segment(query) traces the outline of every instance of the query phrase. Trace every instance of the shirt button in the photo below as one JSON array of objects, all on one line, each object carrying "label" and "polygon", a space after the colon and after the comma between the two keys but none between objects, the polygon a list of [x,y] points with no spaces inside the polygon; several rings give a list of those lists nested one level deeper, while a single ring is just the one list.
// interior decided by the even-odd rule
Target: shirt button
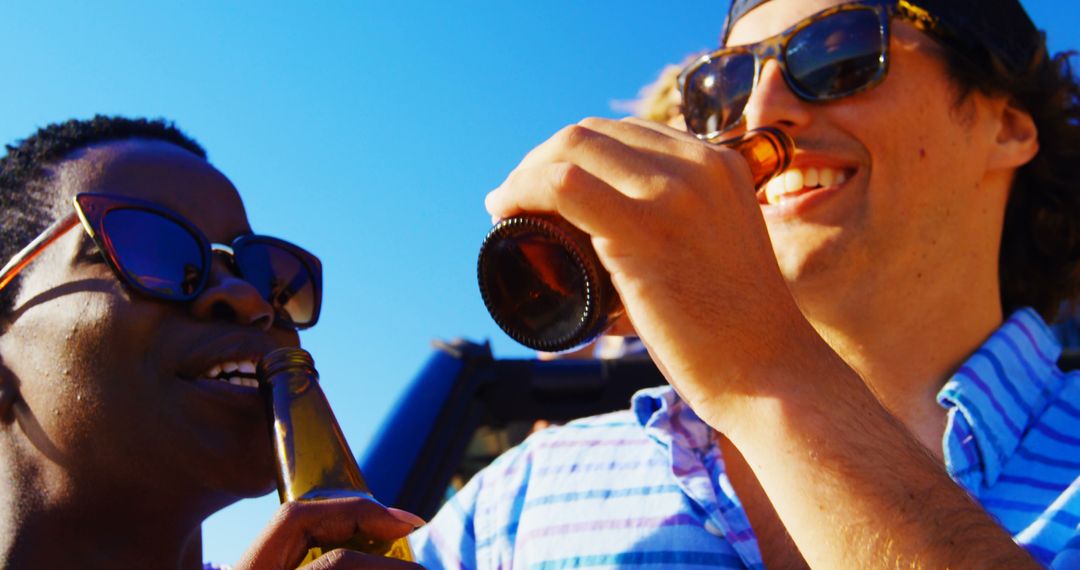
[{"label": "shirt button", "polygon": [[710,519],[707,519],[705,522],[704,527],[707,532],[715,536],[721,537],[724,536],[723,530],[715,523]]}]

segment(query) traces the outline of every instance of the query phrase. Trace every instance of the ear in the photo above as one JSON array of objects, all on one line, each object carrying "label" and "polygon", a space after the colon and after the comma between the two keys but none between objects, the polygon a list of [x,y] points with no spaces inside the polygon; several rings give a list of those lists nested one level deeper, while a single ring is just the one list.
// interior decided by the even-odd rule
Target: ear
[{"label": "ear", "polygon": [[1030,113],[1022,109],[1012,100],[1001,100],[996,107],[995,112],[998,117],[996,137],[993,142],[993,148],[988,158],[988,166],[989,170],[1004,169],[1016,169],[1028,163],[1039,152],[1038,130]]}]

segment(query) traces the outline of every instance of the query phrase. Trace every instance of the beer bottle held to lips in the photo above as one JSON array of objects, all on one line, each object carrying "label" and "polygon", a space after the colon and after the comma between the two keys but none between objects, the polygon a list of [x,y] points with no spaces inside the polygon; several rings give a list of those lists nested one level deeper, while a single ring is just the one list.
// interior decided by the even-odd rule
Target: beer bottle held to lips
[{"label": "beer bottle held to lips", "polygon": [[[551,352],[570,350],[592,341],[606,330],[623,312],[623,306],[591,243],[591,237],[558,216],[549,214],[525,214],[501,220],[490,230],[481,247],[478,262],[478,280],[483,301],[496,323],[514,340],[536,350]],[[758,189],[789,166],[795,149],[791,138],[779,129],[764,126],[732,140],[716,143],[737,150],[751,169],[754,187]]]},{"label": "beer bottle held to lips", "polygon": [[[267,407],[277,467],[276,478],[280,501],[306,501],[350,497],[361,497],[374,501],[319,383],[311,355],[301,348],[283,348],[272,351],[263,357],[257,367],[260,393]],[[374,541],[361,536],[356,536],[344,543],[320,545],[310,550],[302,565],[337,547],[409,561],[414,559],[406,538],[389,541]]]}]

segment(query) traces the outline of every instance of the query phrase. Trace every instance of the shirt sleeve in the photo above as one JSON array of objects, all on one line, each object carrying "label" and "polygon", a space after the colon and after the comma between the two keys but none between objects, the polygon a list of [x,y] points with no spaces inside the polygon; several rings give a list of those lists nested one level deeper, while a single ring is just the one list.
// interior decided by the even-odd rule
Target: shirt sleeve
[{"label": "shirt sleeve", "polygon": [[476,557],[476,535],[475,528],[476,504],[483,473],[476,476],[447,502],[430,522],[413,533],[409,538],[417,562],[429,570],[452,569],[473,570],[478,568]]},{"label": "shirt sleeve", "polygon": [[468,570],[490,570],[514,567],[516,529],[519,522],[521,502],[528,491],[533,457],[531,445],[538,437],[556,433],[559,428],[549,428],[531,436],[524,442],[504,453],[474,476],[465,486],[446,503],[429,523],[411,535],[410,540],[417,562],[432,570],[448,568]]}]

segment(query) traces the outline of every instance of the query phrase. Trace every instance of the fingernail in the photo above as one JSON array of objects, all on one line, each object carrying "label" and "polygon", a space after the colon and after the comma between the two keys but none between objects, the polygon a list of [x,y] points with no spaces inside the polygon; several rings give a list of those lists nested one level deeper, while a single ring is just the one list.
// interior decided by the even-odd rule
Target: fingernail
[{"label": "fingernail", "polygon": [[397,519],[416,528],[426,525],[426,521],[414,514],[403,510],[391,507],[386,510]]}]

